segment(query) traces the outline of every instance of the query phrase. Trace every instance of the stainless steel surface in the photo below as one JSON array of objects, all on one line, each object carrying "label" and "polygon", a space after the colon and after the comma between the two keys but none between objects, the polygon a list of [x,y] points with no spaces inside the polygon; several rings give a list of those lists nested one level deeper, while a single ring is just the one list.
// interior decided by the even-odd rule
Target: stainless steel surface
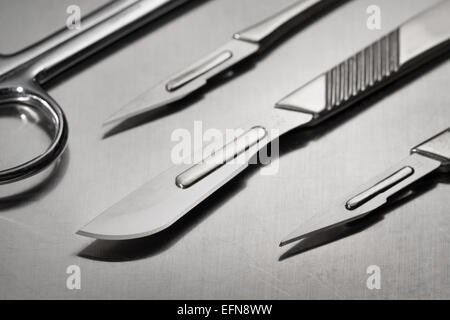
[{"label": "stainless steel surface", "polygon": [[[401,69],[398,62],[398,31],[393,31],[343,63],[329,71],[326,76],[326,90],[317,93],[320,99],[326,93],[326,108],[320,112],[308,114],[300,111],[309,109],[300,98],[304,98],[307,94],[298,94],[298,90],[292,95],[288,95],[288,100],[295,100],[299,108],[292,104],[285,108],[283,102],[276,104],[277,110],[273,111],[268,110],[253,118],[245,128],[259,127],[280,130],[243,154],[238,153],[236,158],[243,158],[233,171],[229,171],[232,165],[221,168],[216,164],[199,164],[186,170],[182,169],[183,165],[171,169],[172,176],[162,175],[151,180],[146,184],[120,201],[80,230],[79,234],[99,239],[121,240],[142,237],[160,232],[182,217],[238,174],[247,166],[244,162],[251,160],[256,152],[285,133],[299,127],[312,124],[338,112],[392,82],[394,76],[404,76],[418,68],[432,57],[434,46],[415,58],[415,64]],[[186,192],[182,187],[188,187],[195,183],[199,183],[198,191]],[[311,92],[317,91],[315,84],[318,80],[314,80],[305,86],[316,88],[307,90]],[[435,7],[431,12],[440,12],[445,5],[441,4]],[[422,21],[424,15],[429,17],[429,11],[412,19]],[[181,188],[176,191],[172,185],[174,179]],[[300,112],[300,118],[293,117],[294,109]],[[207,174],[212,179],[201,181]],[[450,37],[450,31],[446,38],[442,38],[444,43]],[[159,186],[156,194],[153,186]],[[443,18],[439,13],[436,18]],[[215,175],[209,174],[215,170]],[[446,20],[440,23],[447,24]],[[311,109],[316,109],[314,104]],[[162,220],[161,213],[165,216]],[[436,43],[436,47],[442,43]],[[229,150],[225,147],[221,150]],[[147,226],[148,230],[143,229]]]},{"label": "stainless steel surface", "polygon": [[[308,131],[296,131],[281,138],[279,172],[274,176],[260,175],[258,167],[241,176],[166,232],[154,237],[125,243],[97,241],[73,235],[78,228],[170,165],[171,133],[178,128],[193,129],[194,120],[202,120],[204,128],[235,128],[237,119],[252,119],[287,93],[394,29],[400,23],[439,1],[403,0],[378,0],[382,15],[382,30],[370,30],[366,27],[368,0],[351,1],[283,42],[274,50],[265,54],[255,68],[186,104],[192,106],[165,112],[165,118],[149,117],[146,123],[121,134],[102,139],[104,129],[100,127],[104,117],[164,77],[181,69],[206,52],[214,50],[234,32],[294,3],[290,0],[213,0],[185,10],[182,15],[171,16],[157,28],[149,27],[123,42],[128,45],[115,46],[98,60],[84,64],[72,77],[65,77],[49,88],[50,94],[62,104],[72,127],[69,148],[56,170],[14,185],[0,186],[0,298],[7,298],[259,298],[289,299],[304,298],[361,299],[412,298],[445,298],[450,296],[448,195],[450,191],[448,180],[440,176],[425,185],[434,191],[417,195],[394,210],[386,209],[369,218],[370,229],[359,225],[351,236],[322,246],[303,240],[304,251],[289,259],[277,261],[286,250],[277,248],[278,241],[296,225],[325,210],[330,203],[338,200],[361,182],[404,157],[409,148],[448,126],[450,93],[448,89],[450,63],[446,60],[422,73],[419,78],[404,82],[391,94],[382,94]],[[59,28],[66,18],[65,7],[74,2],[66,0],[12,1],[2,0],[0,4],[0,52],[12,51]],[[77,264],[81,269],[81,290],[68,290],[66,268]],[[381,270],[381,290],[368,290],[366,268],[377,264]],[[98,0],[77,0],[84,12],[106,2]],[[20,12],[25,16],[21,22],[16,19]]]},{"label": "stainless steel surface", "polygon": [[233,39],[217,50],[170,78],[175,80],[168,80],[148,90],[126,105],[106,121],[105,125],[116,124],[120,122],[143,114],[151,110],[167,105],[184,98],[204,86],[213,77],[236,65],[264,48],[267,44],[276,40],[294,26],[306,21],[319,12],[323,11],[328,7],[344,2],[340,0],[307,0],[298,2],[286,9],[239,33],[233,35]]},{"label": "stainless steel surface", "polygon": [[15,104],[34,108],[36,112],[50,113],[52,119],[46,124],[54,124],[51,144],[43,153],[24,162],[16,164],[10,168],[0,170],[0,184],[10,183],[27,178],[40,172],[59,159],[66,147],[68,136],[68,127],[64,113],[60,107],[40,86],[74,65],[112,42],[134,30],[147,21],[159,16],[186,0],[143,0],[138,2],[121,1],[114,5],[107,6],[88,17],[84,21],[87,25],[83,32],[78,32],[75,37],[70,35],[74,32],[69,28],[43,40],[43,43],[20,52],[16,55],[7,56],[3,58],[0,77],[0,97],[4,99],[2,106]]},{"label": "stainless steel surface", "polygon": [[[377,177],[373,179],[367,184],[361,187],[350,196],[344,198],[344,201],[313,217],[309,220],[304,222],[293,232],[282,241],[280,246],[284,246],[293,242],[307,238],[359,219],[361,219],[388,202],[390,198],[420,179],[442,166],[440,162],[417,154],[412,154],[409,158]],[[384,182],[388,181],[388,185],[384,185],[384,189],[379,190],[369,201],[361,201],[350,210],[348,207],[349,202],[346,199],[357,197],[367,191],[372,189],[374,185],[379,185],[380,180]],[[412,169],[408,171],[393,183],[390,179],[392,177],[397,177],[398,172],[399,173],[406,168]]]}]

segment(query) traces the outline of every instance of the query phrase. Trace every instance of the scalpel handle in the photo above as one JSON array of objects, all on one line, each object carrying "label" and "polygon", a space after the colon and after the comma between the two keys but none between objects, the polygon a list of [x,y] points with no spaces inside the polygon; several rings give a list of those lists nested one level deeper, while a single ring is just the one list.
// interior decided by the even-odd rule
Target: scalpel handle
[{"label": "scalpel handle", "polygon": [[450,166],[450,127],[444,131],[424,142],[419,145],[411,150],[411,153],[414,153],[441,161],[442,165],[447,168]]},{"label": "scalpel handle", "polygon": [[269,40],[272,41],[277,39],[293,27],[304,22],[321,12],[321,10],[330,5],[335,4],[343,0],[305,0],[298,2],[284,10],[250,27],[235,34],[233,38],[240,40],[260,44]]},{"label": "scalpel handle", "polygon": [[395,30],[307,84],[289,95],[276,104],[279,107],[313,114],[315,119],[312,124],[316,123],[348,107],[363,98],[387,85],[398,78],[407,74],[446,51],[450,50],[450,21],[447,16],[450,11],[450,0],[446,0],[429,10],[422,13],[404,24]]}]

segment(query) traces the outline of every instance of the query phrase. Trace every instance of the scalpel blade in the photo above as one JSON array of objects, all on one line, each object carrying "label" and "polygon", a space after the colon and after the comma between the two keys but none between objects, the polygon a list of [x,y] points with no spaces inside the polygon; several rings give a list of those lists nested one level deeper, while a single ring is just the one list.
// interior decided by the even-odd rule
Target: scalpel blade
[{"label": "scalpel blade", "polygon": [[176,186],[175,178],[180,172],[180,168],[167,171],[144,185],[107,210],[84,227],[77,234],[93,238],[107,240],[122,240],[139,238],[151,235],[163,230],[170,226],[186,213],[247,167],[246,163],[242,164],[227,164],[219,170],[208,176],[199,183],[187,189],[182,189]]},{"label": "scalpel blade", "polygon": [[310,219],[301,224],[302,225],[280,242],[280,246],[286,245],[328,230],[364,217],[388,202],[390,198],[409,186],[426,175],[436,170],[441,166],[441,162],[433,159],[416,154],[411,155],[411,156],[366,184],[323,213],[315,215]]},{"label": "scalpel blade", "polygon": [[344,0],[305,0],[299,1],[270,17],[236,34],[223,46],[199,61],[136,98],[107,120],[104,125],[116,124],[156,108],[170,104],[187,96],[204,86],[209,79],[227,70],[272,44],[276,40],[295,26],[308,21],[329,9],[346,1]]},{"label": "scalpel blade", "polygon": [[[450,22],[446,14],[450,8],[450,0],[446,0],[413,18],[409,21],[332,69],[314,79],[276,104],[276,108],[263,110],[246,125],[240,128],[251,128],[244,136],[243,143],[239,138],[237,148],[224,147],[221,153],[227,161],[232,156],[246,160],[238,164],[226,161],[221,167],[210,163],[191,166],[176,166],[160,176],[154,179],[87,225],[78,233],[100,239],[127,239],[140,237],[158,232],[169,226],[235,176],[248,166],[246,157],[250,158],[267,143],[289,131],[307,125],[313,125],[355,104],[364,97],[377,91],[443,53],[449,50]],[[356,218],[369,211],[366,204],[344,218],[338,214],[331,224]],[[278,134],[268,136],[260,133],[262,128],[267,132],[278,128]],[[176,87],[182,83],[176,77],[170,85]],[[420,41],[416,41],[412,34],[417,34],[417,30],[427,31],[418,34]],[[241,151],[234,155],[228,151],[233,149]],[[375,199],[384,200],[376,197],[370,204],[376,204]],[[330,225],[330,221],[326,220],[324,227]],[[323,225],[317,222],[318,229]],[[418,177],[416,172],[412,177]]]},{"label": "scalpel blade", "polygon": [[440,168],[448,171],[450,164],[450,128],[449,128],[417,146],[411,150],[411,154],[408,158],[379,176],[373,179],[348,196],[344,198],[344,201],[333,206],[324,213],[316,215],[304,223],[281,242],[280,247],[310,236],[364,217],[390,200],[401,191],[405,189],[412,184],[430,173]]},{"label": "scalpel blade", "polygon": [[204,86],[210,78],[215,76],[225,70],[251,56],[259,50],[259,45],[252,43],[232,39],[225,45],[191,66],[171,77],[166,81],[148,90],[126,105],[120,110],[105,121],[104,125],[112,125],[165,105],[169,104],[183,98]]},{"label": "scalpel blade", "polygon": [[[176,165],[147,183],[107,210],[76,233],[81,235],[98,239],[111,240],[121,240],[145,237],[154,234],[167,228],[233,178],[254,162],[256,153],[269,143],[288,131],[300,125],[310,122],[313,117],[309,114],[273,108],[266,116],[261,118],[255,126],[235,139],[209,157],[195,157],[203,160],[193,165]],[[274,127],[277,131],[271,131]]]}]

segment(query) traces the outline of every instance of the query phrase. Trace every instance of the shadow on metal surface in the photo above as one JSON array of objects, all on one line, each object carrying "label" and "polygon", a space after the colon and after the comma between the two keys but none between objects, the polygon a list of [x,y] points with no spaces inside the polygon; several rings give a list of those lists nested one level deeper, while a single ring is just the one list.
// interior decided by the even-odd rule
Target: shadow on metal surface
[{"label": "shadow on metal surface", "polygon": [[84,258],[101,261],[116,262],[130,261],[148,258],[152,256],[160,254],[174,245],[198,225],[208,218],[208,216],[221,207],[229,198],[245,189],[246,185],[246,178],[254,173],[259,167],[253,166],[243,173],[245,179],[235,179],[217,191],[214,196],[207,199],[169,228],[161,232],[151,236],[139,239],[120,241],[95,240],[88,246],[80,251],[77,255]]},{"label": "shadow on metal surface", "polygon": [[[168,249],[181,239],[185,234],[193,229],[236,193],[241,191],[245,188],[247,180],[256,173],[259,166],[251,166],[249,168],[224,186],[186,215],[171,227],[164,231],[155,235],[137,240],[117,241],[106,241],[96,240],[90,245],[79,252],[77,256],[103,261],[127,261],[147,258],[160,253]],[[387,96],[400,89],[430,71],[450,58],[450,51],[448,53],[416,70],[405,77],[399,79],[383,90],[368,97],[363,101],[353,106],[334,117],[328,119],[318,126],[295,130],[283,136],[280,140],[280,158],[307,145],[310,141],[322,139],[331,131],[351,120]],[[294,251],[303,252],[358,232],[358,228],[354,227],[350,230],[332,230],[326,235],[321,235],[303,242],[296,250],[292,249],[282,256],[283,260],[292,255]],[[371,215],[358,222],[360,232],[377,222]],[[382,210],[393,209],[392,205],[386,205]],[[396,202],[397,206],[403,202]]]},{"label": "shadow on metal surface", "polygon": [[[208,85],[199,89],[181,100],[162,106],[126,120],[109,128],[106,132],[103,137],[105,139],[128,130],[162,118],[181,111],[203,99],[207,93],[214,90],[228,82],[251,70],[256,66],[257,62],[265,59],[278,47],[270,45],[266,47],[255,55],[241,61],[230,69],[223,72],[208,80]],[[301,30],[307,27],[331,12],[338,7],[350,1],[351,0],[337,0],[332,5],[328,6],[326,10],[317,15],[312,16],[302,24],[300,24],[273,42],[280,45],[290,39]]]},{"label": "shadow on metal surface", "polygon": [[410,201],[419,197],[423,194],[430,191],[436,187],[439,183],[450,184],[450,175],[437,171],[422,180],[420,180],[409,189],[397,195],[396,199],[379,208],[363,218],[345,225],[339,226],[304,239],[293,246],[290,249],[280,256],[279,261],[282,261],[292,257],[325,245],[348,237],[363,231],[384,220],[387,214],[388,214]]},{"label": "shadow on metal surface", "polygon": [[44,171],[35,176],[6,186],[1,186],[10,190],[0,193],[0,212],[19,207],[28,205],[34,201],[43,197],[57,187],[67,171],[70,159],[70,153],[68,148],[61,158]]}]

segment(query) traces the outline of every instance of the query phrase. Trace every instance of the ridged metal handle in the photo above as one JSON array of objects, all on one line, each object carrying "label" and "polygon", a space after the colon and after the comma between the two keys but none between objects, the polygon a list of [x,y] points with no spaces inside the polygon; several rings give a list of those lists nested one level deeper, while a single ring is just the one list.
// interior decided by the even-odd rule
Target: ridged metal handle
[{"label": "ridged metal handle", "polygon": [[326,109],[331,110],[354,98],[356,98],[376,87],[399,70],[399,35],[398,30],[396,30],[335,67],[326,73]]},{"label": "ridged metal handle", "polygon": [[316,122],[321,120],[348,106],[372,92],[389,83],[400,70],[400,59],[399,30],[397,29],[354,55],[295,91],[277,103],[277,107],[287,109],[313,114]]}]

